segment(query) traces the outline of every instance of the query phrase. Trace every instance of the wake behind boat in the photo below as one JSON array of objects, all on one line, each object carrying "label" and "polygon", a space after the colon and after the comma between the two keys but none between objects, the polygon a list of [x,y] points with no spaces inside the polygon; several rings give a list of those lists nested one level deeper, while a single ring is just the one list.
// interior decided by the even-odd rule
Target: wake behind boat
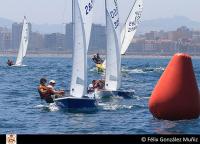
[{"label": "wake behind boat", "polygon": [[130,99],[134,97],[132,96],[136,93],[133,91],[127,91],[119,90],[115,91],[105,90],[98,90],[100,91],[96,91],[94,92],[95,98],[105,100],[105,99],[109,99],[115,97],[120,97],[126,99]]}]

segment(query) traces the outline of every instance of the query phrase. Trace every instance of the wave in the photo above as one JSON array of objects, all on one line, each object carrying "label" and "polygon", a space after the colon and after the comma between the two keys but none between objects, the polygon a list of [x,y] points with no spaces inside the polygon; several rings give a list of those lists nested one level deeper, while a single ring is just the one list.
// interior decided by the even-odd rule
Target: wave
[{"label": "wave", "polygon": [[154,68],[149,67],[147,68],[137,68],[133,69],[127,68],[122,68],[122,72],[129,73],[130,74],[134,73],[139,74],[145,73],[156,72],[162,72],[166,69],[162,67],[158,67]]},{"label": "wave", "polygon": [[125,105],[113,104],[99,103],[98,105],[99,109],[108,111],[112,111],[126,109],[131,109],[134,107],[132,106]]},{"label": "wave", "polygon": [[47,105],[41,104],[37,105],[33,108],[36,108],[46,110],[52,112],[58,111],[59,109],[59,107],[54,103],[50,103],[52,104],[45,104]]}]

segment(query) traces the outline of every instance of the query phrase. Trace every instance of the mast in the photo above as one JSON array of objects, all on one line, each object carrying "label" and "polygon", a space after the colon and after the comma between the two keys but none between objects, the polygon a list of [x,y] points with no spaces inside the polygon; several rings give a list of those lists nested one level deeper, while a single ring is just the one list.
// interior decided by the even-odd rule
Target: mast
[{"label": "mast", "polygon": [[75,27],[74,25],[75,23],[75,17],[74,19],[75,11],[75,7],[74,9],[75,4],[75,0],[72,0],[72,35],[73,33],[72,40],[72,48],[74,52],[74,41],[75,37],[74,39],[75,35],[75,29],[74,31]]}]

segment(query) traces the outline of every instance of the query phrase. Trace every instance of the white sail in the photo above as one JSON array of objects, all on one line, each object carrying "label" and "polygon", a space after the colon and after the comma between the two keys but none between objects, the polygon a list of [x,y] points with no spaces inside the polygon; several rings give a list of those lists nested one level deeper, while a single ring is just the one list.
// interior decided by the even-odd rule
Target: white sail
[{"label": "white sail", "polygon": [[23,61],[24,56],[25,57],[28,45],[29,39],[29,25],[25,16],[24,18],[22,32],[20,45],[17,58],[16,63],[15,65],[17,66],[21,66]]},{"label": "white sail", "polygon": [[[143,10],[143,0],[136,0],[135,3],[132,8],[124,25],[121,32],[121,44],[122,42],[121,49],[121,53],[123,56],[127,50],[136,32],[138,25],[140,22],[141,15]],[[106,67],[106,58],[103,63],[104,67]]]},{"label": "white sail", "polygon": [[[85,9],[86,5],[91,5],[88,3],[91,3],[91,0],[73,0],[73,21],[74,27],[73,25],[74,31],[73,29],[74,36],[73,60],[72,77],[71,82],[70,95],[76,97],[80,98],[86,94],[87,92],[87,52],[89,43],[91,28],[92,25],[90,20],[87,21],[87,19],[91,19],[86,16],[86,12],[83,11],[83,6]],[[85,22],[83,22],[83,19],[85,19]],[[87,22],[89,23],[87,26]],[[92,10],[91,8],[90,13]]]},{"label": "white sail", "polygon": [[93,8],[95,0],[78,0],[79,4],[80,12],[81,10],[82,20],[83,24],[85,33],[86,42],[86,46],[87,50],[88,50],[90,38],[92,25],[93,21],[93,14],[94,12]]},{"label": "white sail", "polygon": [[120,52],[121,48],[120,31],[120,27],[119,22],[120,24],[119,17],[118,4],[117,0],[106,0],[106,16],[107,42],[107,46],[106,65],[106,71],[105,88],[106,90],[110,90],[113,91],[119,89],[121,85],[121,56]]},{"label": "white sail", "polygon": [[136,0],[134,6],[132,8],[130,13],[124,26],[123,27],[121,34],[122,46],[121,50],[121,54],[125,54],[125,53],[127,50],[136,32],[138,25],[139,24],[141,20],[141,16],[143,9],[143,0]]}]

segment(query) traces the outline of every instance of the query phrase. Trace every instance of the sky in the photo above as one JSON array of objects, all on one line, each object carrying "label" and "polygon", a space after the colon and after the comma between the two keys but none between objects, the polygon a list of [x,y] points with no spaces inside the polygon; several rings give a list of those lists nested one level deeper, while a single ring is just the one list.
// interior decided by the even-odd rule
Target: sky
[{"label": "sky", "polygon": [[[71,0],[0,0],[0,17],[5,18],[19,22],[22,21],[24,15],[26,15],[28,19],[31,23],[40,24],[54,24],[69,23],[71,20]],[[200,22],[200,0],[144,0],[144,10],[142,16],[142,20],[148,20],[160,18],[167,18],[175,16],[185,16],[193,20]],[[104,23],[104,0],[96,0],[96,9],[95,23],[101,24]],[[124,19],[133,4],[135,0],[119,0],[120,18]]]}]

